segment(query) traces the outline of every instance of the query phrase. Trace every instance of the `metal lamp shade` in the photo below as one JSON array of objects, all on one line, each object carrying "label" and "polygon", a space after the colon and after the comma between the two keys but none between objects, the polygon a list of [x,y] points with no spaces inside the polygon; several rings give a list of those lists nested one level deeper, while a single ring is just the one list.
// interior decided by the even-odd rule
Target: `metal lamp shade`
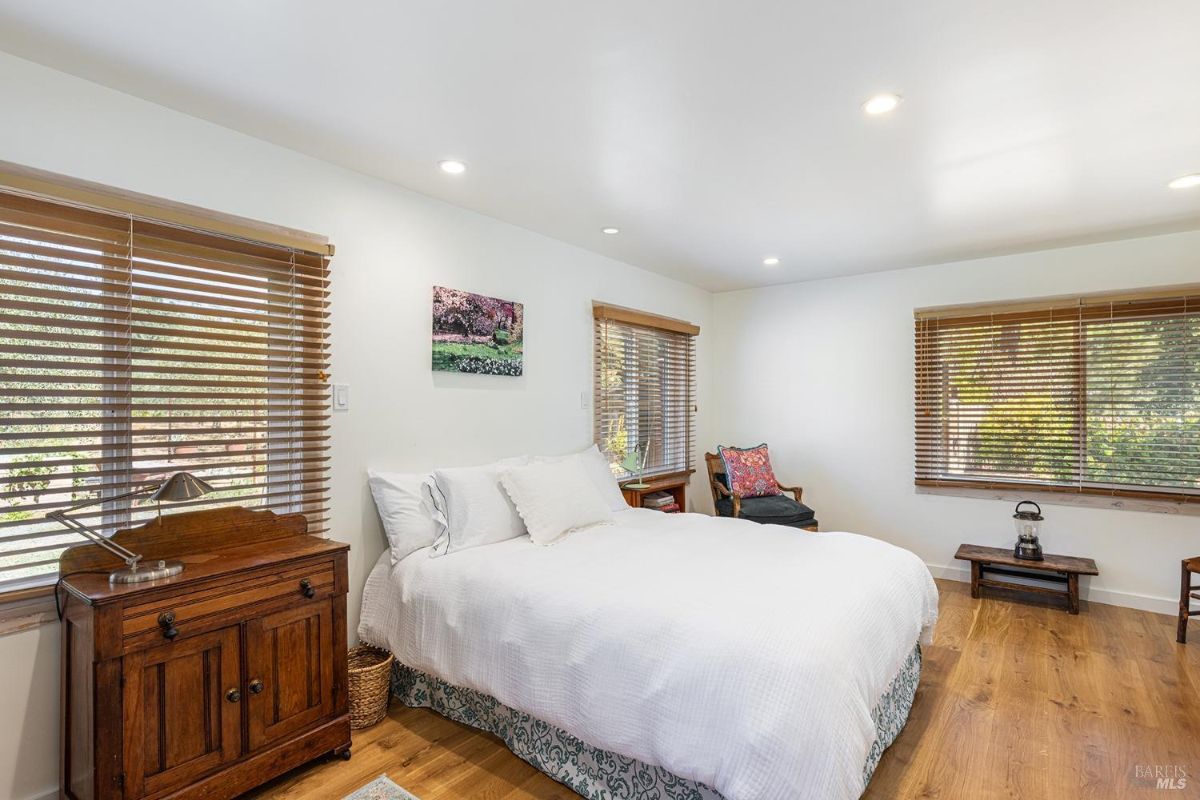
[{"label": "metal lamp shade", "polygon": [[215,490],[211,485],[188,472],[180,472],[173,475],[166,481],[151,495],[150,499],[159,502],[180,502],[196,499]]},{"label": "metal lamp shade", "polygon": [[[173,475],[156,489],[148,498],[158,503],[167,502],[179,502],[195,499],[215,490],[210,484],[187,472],[180,472]],[[148,565],[140,564],[141,556],[137,556],[126,568],[114,571],[109,577],[110,583],[119,584],[134,583],[171,577],[180,574],[184,569],[183,563],[176,560],[161,560]],[[159,519],[161,522],[161,504],[159,510]]]}]

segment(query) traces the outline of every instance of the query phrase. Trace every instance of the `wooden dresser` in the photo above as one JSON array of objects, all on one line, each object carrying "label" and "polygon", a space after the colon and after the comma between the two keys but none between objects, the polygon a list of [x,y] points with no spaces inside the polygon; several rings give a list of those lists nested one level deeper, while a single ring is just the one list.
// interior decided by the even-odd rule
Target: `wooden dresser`
[{"label": "wooden dresser", "polygon": [[305,517],[236,508],[179,513],[115,534],[114,538],[150,562],[171,558],[184,561],[185,571],[174,577],[139,584],[109,585],[107,572],[121,563],[91,543],[67,549],[60,561],[65,609],[62,627],[62,750],[61,797],[73,800],[229,799],[309,760],[329,753],[349,757],[346,607],[348,545],[307,535]]}]

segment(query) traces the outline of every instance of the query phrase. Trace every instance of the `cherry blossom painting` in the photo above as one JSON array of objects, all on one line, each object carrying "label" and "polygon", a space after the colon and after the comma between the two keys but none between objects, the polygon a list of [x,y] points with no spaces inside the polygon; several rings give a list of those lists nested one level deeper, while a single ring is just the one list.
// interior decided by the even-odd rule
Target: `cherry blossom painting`
[{"label": "cherry blossom painting", "polygon": [[520,376],[523,371],[523,304],[449,288],[434,286],[433,291],[432,370],[478,374]]}]

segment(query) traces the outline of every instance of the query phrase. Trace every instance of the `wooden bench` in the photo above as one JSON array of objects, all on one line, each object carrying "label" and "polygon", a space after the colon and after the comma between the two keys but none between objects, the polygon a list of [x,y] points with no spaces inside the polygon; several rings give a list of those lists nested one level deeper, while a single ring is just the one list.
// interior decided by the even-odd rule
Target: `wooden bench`
[{"label": "wooden bench", "polygon": [[[989,587],[1062,596],[1066,596],[1069,614],[1079,614],[1079,598],[1078,579],[1080,575],[1099,575],[1095,560],[1088,558],[1046,554],[1043,561],[1029,561],[1016,558],[1010,549],[961,544],[954,558],[971,562],[971,593],[973,598],[979,598],[981,587]],[[987,575],[995,575],[1033,579],[1060,585],[1065,585],[1065,589],[1047,587],[994,579]]]}]

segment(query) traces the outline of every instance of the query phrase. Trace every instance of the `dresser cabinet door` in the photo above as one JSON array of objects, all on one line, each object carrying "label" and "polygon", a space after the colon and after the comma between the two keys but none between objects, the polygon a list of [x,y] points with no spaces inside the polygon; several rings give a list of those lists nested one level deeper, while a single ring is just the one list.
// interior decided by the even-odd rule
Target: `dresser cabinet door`
[{"label": "dresser cabinet door", "polygon": [[137,798],[184,786],[240,757],[241,741],[240,639],[237,625],[126,655],[123,666],[123,680],[125,798]]},{"label": "dresser cabinet door", "polygon": [[331,600],[327,598],[310,602],[248,622],[247,627],[247,687],[249,747],[252,751],[299,731],[331,715],[333,710],[333,641]]}]

